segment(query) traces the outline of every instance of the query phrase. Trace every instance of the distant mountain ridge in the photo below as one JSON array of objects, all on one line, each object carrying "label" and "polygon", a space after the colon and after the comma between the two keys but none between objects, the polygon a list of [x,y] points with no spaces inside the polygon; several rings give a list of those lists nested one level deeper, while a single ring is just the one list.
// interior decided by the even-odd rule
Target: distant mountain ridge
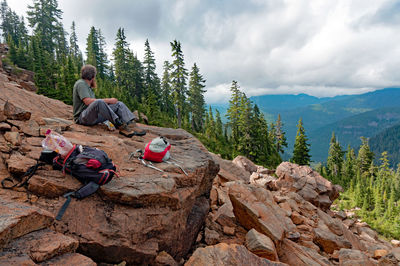
[{"label": "distant mountain ridge", "polygon": [[[340,96],[319,98],[305,94],[291,95],[286,94],[253,96],[249,99],[258,106],[269,122],[274,122],[280,113],[288,143],[288,147],[284,156],[285,159],[290,158],[297,129],[296,126],[301,117],[311,146],[312,160],[316,162],[322,162],[326,161],[332,130],[338,137],[343,149],[347,148],[348,143],[354,148],[358,148],[360,135],[371,138],[400,121],[400,99],[400,88],[386,88],[371,92],[355,95],[344,95]],[[229,104],[220,104],[216,106],[220,112],[223,119]],[[391,110],[393,117],[389,119],[384,119],[385,115],[390,107],[394,107]],[[359,126],[359,132],[355,129]]]}]

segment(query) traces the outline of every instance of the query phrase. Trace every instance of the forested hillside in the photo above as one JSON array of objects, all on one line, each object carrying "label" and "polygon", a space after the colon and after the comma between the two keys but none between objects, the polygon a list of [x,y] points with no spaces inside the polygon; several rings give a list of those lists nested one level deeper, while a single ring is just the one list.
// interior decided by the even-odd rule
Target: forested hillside
[{"label": "forested hillside", "polygon": [[400,162],[400,124],[397,124],[384,130],[369,139],[369,143],[372,151],[376,154],[380,154],[385,151],[388,153],[388,160],[391,167],[397,167]]},{"label": "forested hillside", "polygon": [[[398,107],[392,107],[380,108],[349,117],[323,127],[310,131],[309,136],[311,144],[311,152],[313,160],[320,162],[325,161],[328,155],[329,142],[332,132],[334,132],[337,138],[344,147],[350,146],[357,149],[361,144],[360,137],[365,137],[369,138],[394,125],[400,123],[400,106]],[[378,155],[384,151],[384,150],[376,150]],[[383,145],[385,145],[385,139],[381,139]],[[390,150],[386,150],[390,154]]]}]

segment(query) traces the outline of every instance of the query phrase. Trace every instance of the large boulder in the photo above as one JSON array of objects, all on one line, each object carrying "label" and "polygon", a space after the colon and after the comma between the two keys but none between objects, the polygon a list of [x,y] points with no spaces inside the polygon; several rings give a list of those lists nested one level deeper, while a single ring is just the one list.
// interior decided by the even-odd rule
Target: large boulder
[{"label": "large boulder", "polygon": [[276,168],[276,173],[279,178],[276,182],[276,188],[296,192],[306,200],[325,211],[325,210],[329,209],[333,201],[338,197],[341,190],[341,186],[334,185],[308,166],[300,166],[296,164],[288,162],[283,162]]},{"label": "large boulder", "polygon": [[278,204],[275,202],[271,192],[260,187],[252,185],[239,184],[235,184],[229,187],[229,196],[233,206],[233,211],[236,218],[243,227],[249,230],[253,228],[269,237],[277,244],[282,241],[286,234],[295,229],[295,226],[292,222],[286,215],[285,211],[280,208]]},{"label": "large boulder", "polygon": [[52,214],[39,208],[25,204],[20,203],[8,200],[3,197],[0,197],[0,250],[9,242],[14,239],[18,238],[33,231],[49,227],[52,222],[54,218]]},{"label": "large boulder", "polygon": [[249,251],[242,245],[233,244],[229,245],[224,243],[219,244],[214,246],[210,246],[203,248],[198,248],[184,265],[186,266],[209,265],[209,266],[226,265],[266,265],[271,266],[286,265],[278,262],[272,262],[267,259],[261,258],[253,254]]},{"label": "large boulder", "polygon": [[278,258],[275,246],[272,240],[268,237],[258,232],[254,229],[252,229],[247,233],[246,238],[246,246],[248,250],[261,257],[274,261],[278,261]]}]

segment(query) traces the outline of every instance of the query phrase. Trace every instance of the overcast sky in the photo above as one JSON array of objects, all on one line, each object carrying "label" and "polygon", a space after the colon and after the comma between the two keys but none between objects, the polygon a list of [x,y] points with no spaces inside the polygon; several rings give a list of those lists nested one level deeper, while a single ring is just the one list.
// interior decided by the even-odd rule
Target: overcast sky
[{"label": "overcast sky", "polygon": [[[69,32],[73,20],[76,24],[80,48],[84,53],[87,35],[91,26],[101,30],[106,39],[109,52],[113,49],[117,28],[123,27],[131,48],[142,60],[144,44],[147,37],[157,60],[157,70],[161,75],[163,61],[171,59],[171,51],[170,42],[175,39],[181,42],[187,70],[191,68],[195,62],[206,80],[206,99],[208,103],[216,103],[227,102],[230,97],[230,87],[232,80],[237,80],[242,90],[249,96],[264,94],[292,94],[305,93],[319,97],[360,93],[386,87],[400,86],[400,1],[391,0],[242,0],[84,0],[58,0],[59,7],[63,12],[64,28]],[[7,0],[8,5],[20,15],[26,16],[27,5],[32,5],[33,0]]]}]

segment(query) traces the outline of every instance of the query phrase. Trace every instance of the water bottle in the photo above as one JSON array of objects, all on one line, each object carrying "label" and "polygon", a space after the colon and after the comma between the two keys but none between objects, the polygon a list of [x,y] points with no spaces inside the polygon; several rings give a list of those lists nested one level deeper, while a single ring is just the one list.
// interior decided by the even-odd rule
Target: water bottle
[{"label": "water bottle", "polygon": [[46,137],[42,142],[42,147],[45,149],[54,151],[58,153],[62,156],[66,156],[72,149],[73,148],[73,144],[67,139],[61,135],[48,129],[45,133]]}]

